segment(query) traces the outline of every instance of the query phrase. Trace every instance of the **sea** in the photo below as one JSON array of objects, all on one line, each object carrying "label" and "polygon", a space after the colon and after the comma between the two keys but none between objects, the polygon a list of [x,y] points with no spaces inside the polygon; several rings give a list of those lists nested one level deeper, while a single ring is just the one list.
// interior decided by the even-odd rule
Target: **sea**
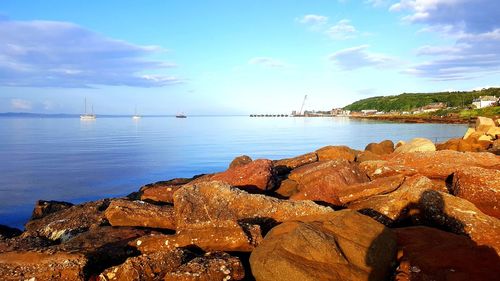
[{"label": "sea", "polygon": [[92,121],[82,121],[76,116],[55,117],[9,116],[0,118],[0,224],[22,228],[31,215],[36,200],[55,200],[76,203],[111,197],[124,196],[139,189],[143,185],[158,181],[226,170],[233,157],[246,154],[252,158],[282,159],[313,151],[327,145],[346,145],[355,149],[364,149],[367,144],[388,139],[395,142],[420,137],[428,138],[435,142],[440,142],[449,138],[462,136],[467,129],[467,125],[437,124],[406,124],[350,119],[346,117],[320,117],[308,118],[298,117],[254,118],[246,116],[190,116],[184,119],[172,117],[144,117],[136,121],[129,117],[99,117]]}]

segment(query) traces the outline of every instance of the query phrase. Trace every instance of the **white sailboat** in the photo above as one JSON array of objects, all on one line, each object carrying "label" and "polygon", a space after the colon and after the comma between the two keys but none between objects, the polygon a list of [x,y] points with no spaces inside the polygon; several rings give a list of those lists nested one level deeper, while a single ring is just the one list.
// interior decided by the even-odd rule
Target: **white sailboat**
[{"label": "white sailboat", "polygon": [[132,119],[137,120],[141,118],[141,116],[137,114],[137,107],[135,107],[135,111],[133,117],[132,115]]},{"label": "white sailboat", "polygon": [[96,119],[96,115],[93,112],[93,104],[92,106],[92,110],[90,114],[87,113],[87,106],[86,97],[85,100],[85,113],[82,115],[80,115],[80,119],[83,120],[94,120]]}]

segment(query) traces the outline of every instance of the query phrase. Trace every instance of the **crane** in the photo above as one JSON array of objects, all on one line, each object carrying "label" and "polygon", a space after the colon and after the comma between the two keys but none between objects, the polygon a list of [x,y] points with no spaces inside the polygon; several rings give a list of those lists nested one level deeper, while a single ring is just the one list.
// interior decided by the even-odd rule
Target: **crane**
[{"label": "crane", "polygon": [[302,115],[302,113],[307,97],[307,95],[305,95],[304,98],[300,111],[299,110],[299,115]]}]

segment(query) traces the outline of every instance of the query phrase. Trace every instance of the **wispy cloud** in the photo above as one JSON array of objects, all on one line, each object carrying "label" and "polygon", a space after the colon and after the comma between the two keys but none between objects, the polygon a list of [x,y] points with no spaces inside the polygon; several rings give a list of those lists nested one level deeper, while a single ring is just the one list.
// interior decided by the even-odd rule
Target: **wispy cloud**
[{"label": "wispy cloud", "polygon": [[330,61],[334,61],[342,70],[355,70],[361,68],[368,67],[389,68],[393,67],[397,61],[397,59],[388,55],[378,53],[370,52],[368,51],[369,45],[363,45],[349,48],[338,51],[329,55],[328,58]]},{"label": "wispy cloud", "polygon": [[10,102],[11,108],[14,110],[31,110],[33,107],[33,105],[31,101],[20,99],[11,99]]},{"label": "wispy cloud", "polygon": [[322,25],[327,23],[328,21],[328,17],[320,15],[312,14],[307,14],[302,17],[297,19],[298,22],[303,24],[312,25]]},{"label": "wispy cloud", "polygon": [[391,1],[389,0],[365,0],[365,2],[363,3],[370,5],[374,7],[382,7],[387,6],[389,5]]},{"label": "wispy cloud", "polygon": [[341,20],[336,24],[327,29],[326,33],[331,37],[338,40],[343,40],[352,38],[356,37],[357,33],[358,33],[356,29],[350,22],[350,20],[344,19],[342,20]]},{"label": "wispy cloud", "polygon": [[51,21],[14,21],[3,19],[0,22],[0,85],[18,87],[28,86],[43,87],[93,87],[97,85],[122,85],[138,87],[154,87],[175,84],[183,82],[176,77],[162,74],[150,75],[140,74],[146,72],[155,72],[161,73],[175,65],[164,61],[147,59],[151,55],[165,50],[157,46],[141,46],[103,36],[72,23]]},{"label": "wispy cloud", "polygon": [[287,64],[277,59],[269,57],[255,57],[251,59],[250,59],[248,63],[252,65],[259,65],[271,68],[283,68],[287,66]]},{"label": "wispy cloud", "polygon": [[424,31],[440,33],[442,35],[455,40],[455,44],[450,46],[423,46],[416,52],[420,55],[431,56],[430,60],[413,66],[405,71],[410,74],[438,81],[449,80],[459,80],[479,77],[485,74],[500,73],[500,21],[500,2],[487,0],[402,0],[391,6],[390,11],[407,13],[402,19],[407,22],[425,25]]}]

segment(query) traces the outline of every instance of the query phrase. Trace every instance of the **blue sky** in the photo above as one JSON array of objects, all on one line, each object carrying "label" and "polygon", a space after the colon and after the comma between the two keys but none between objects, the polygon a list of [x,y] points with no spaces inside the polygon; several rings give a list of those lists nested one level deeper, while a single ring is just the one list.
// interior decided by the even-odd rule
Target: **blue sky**
[{"label": "blue sky", "polygon": [[326,0],[154,1],[111,0],[103,1],[46,0],[42,1],[4,0],[0,2],[0,112],[81,113],[85,96],[99,114],[132,114],[136,105],[142,114],[174,114],[181,111],[190,114],[288,113],[299,108],[305,93],[309,98],[305,108],[323,110],[344,106],[359,99],[377,95],[388,95],[406,92],[423,92],[474,89],[499,85],[500,53],[500,3],[493,0],[365,0]]}]

